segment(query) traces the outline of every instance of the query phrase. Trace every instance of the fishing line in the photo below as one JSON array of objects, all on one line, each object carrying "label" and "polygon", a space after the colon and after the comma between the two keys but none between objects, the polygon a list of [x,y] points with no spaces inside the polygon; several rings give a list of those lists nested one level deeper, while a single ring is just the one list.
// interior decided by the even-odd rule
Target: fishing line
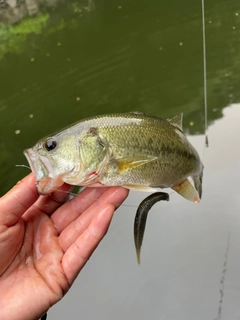
[{"label": "fishing line", "polygon": [[208,135],[208,114],[207,95],[207,75],[206,56],[206,41],[205,22],[205,11],[204,0],[202,0],[202,28],[203,34],[202,32],[203,50],[203,60],[204,78],[204,105],[205,123],[205,146],[207,147],[209,146]]},{"label": "fishing line", "polygon": [[[69,191],[59,190],[57,190],[57,192],[64,193],[70,196],[67,200],[66,202],[70,201],[71,200],[76,196],[80,194],[82,190],[78,193],[74,193]],[[138,206],[139,205],[123,204],[125,203],[121,204],[121,206],[128,207],[137,208]],[[90,198],[87,196],[82,197],[82,195],[81,195],[82,199],[89,199],[95,201],[96,201],[100,198],[96,198],[92,197]],[[174,193],[173,191],[172,194]],[[54,198],[53,199],[54,201]]]},{"label": "fishing line", "polygon": [[[84,195],[86,196],[82,196],[81,193],[84,190],[80,190],[80,192],[76,193],[75,193],[68,191],[61,190],[57,190],[57,192],[62,193],[69,195],[69,197],[66,202],[71,200],[76,197],[76,196],[80,194],[83,200],[90,200],[88,199],[95,201],[99,200],[99,197],[91,197]],[[139,207],[137,205],[121,204],[121,206],[132,207],[137,208],[135,207]],[[55,200],[53,196],[52,198],[54,200]]]},{"label": "fishing line", "polygon": [[80,193],[79,191],[79,193],[75,193],[70,191],[59,190],[55,190],[60,193],[64,193],[70,196],[74,197]]},{"label": "fishing line", "polygon": [[28,166],[24,165],[14,165],[17,167],[23,167],[28,169],[30,170],[32,169]]}]

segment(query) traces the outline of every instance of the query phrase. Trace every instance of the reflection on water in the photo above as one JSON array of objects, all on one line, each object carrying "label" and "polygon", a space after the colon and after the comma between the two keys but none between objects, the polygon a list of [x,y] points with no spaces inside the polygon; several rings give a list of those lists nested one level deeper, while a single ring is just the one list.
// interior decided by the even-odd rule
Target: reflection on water
[{"label": "reflection on water", "polygon": [[[70,294],[62,303],[66,311],[65,318],[76,307],[76,319],[79,312],[79,301],[81,301],[81,315],[86,319],[125,318],[179,320],[215,319],[221,306],[222,319],[234,320],[239,319],[240,311],[238,305],[240,293],[238,271],[240,266],[239,255],[239,198],[237,194],[239,179],[239,150],[236,143],[239,135],[240,67],[239,53],[240,7],[237,1],[209,1],[205,3],[206,19],[208,106],[210,148],[203,153],[204,139],[202,135],[204,128],[201,3],[189,0],[165,2],[155,0],[149,1],[71,0],[67,1],[41,0],[0,0],[0,195],[4,194],[17,180],[28,173],[27,169],[14,166],[27,163],[21,151],[35,144],[38,139],[84,117],[109,112],[143,111],[168,119],[179,113],[184,112],[184,130],[190,135],[190,140],[204,156],[203,160],[205,167],[203,186],[203,201],[197,206],[193,206],[172,194],[169,204],[160,205],[161,216],[155,207],[149,218],[143,250],[143,263],[140,269],[136,264],[132,237],[133,207],[125,207],[116,214],[108,236],[83,272],[74,294]],[[230,229],[231,233],[227,273],[223,273],[223,264],[227,236]],[[142,199],[142,194],[133,193],[127,202],[137,206]],[[219,283],[225,275],[224,298],[219,293]],[[51,317],[55,315],[61,307],[57,306]],[[74,307],[69,299],[74,299]]]},{"label": "reflection on water", "polygon": [[219,289],[220,295],[218,311],[218,315],[216,319],[217,320],[221,320],[222,318],[222,313],[223,301],[225,289],[225,281],[227,269],[228,262],[228,258],[230,245],[230,232],[229,230],[227,241],[226,251],[224,257],[224,261],[223,265],[222,276],[220,282],[220,291]]}]

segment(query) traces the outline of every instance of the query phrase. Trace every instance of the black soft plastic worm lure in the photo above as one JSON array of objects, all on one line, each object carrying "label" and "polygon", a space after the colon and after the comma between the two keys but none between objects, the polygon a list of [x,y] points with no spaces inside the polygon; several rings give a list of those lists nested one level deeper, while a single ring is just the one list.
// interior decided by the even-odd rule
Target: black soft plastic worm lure
[{"label": "black soft plastic worm lure", "polygon": [[137,257],[138,264],[140,264],[140,253],[146,224],[148,213],[149,211],[155,203],[162,200],[169,201],[169,194],[164,192],[157,192],[150,195],[143,200],[138,207],[135,218],[134,225],[134,239]]}]

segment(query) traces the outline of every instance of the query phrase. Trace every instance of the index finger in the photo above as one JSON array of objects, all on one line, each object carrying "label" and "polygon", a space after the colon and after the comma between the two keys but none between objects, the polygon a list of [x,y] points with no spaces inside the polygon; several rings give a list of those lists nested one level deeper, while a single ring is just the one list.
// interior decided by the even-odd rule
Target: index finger
[{"label": "index finger", "polygon": [[32,204],[38,199],[39,195],[37,189],[35,185],[35,176],[31,173],[21,180],[6,194],[0,199],[0,224],[11,226],[15,224]]}]

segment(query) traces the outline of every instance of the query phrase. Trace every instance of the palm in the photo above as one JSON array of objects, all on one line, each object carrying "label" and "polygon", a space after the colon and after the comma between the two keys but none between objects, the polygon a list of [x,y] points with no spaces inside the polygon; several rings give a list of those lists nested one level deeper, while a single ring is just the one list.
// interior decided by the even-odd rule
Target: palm
[{"label": "palm", "polygon": [[[36,303],[41,304],[41,309],[46,310],[62,297],[63,293],[67,291],[68,285],[67,279],[64,274],[61,262],[63,257],[63,251],[59,244],[56,230],[51,219],[42,213],[38,213],[32,221],[27,221],[29,218],[23,219],[26,221],[20,221],[16,229],[12,233],[12,239],[18,239],[16,245],[10,245],[8,249],[10,255],[14,258],[9,267],[7,262],[1,266],[7,270],[3,273],[2,288],[3,295],[9,294],[10,299],[24,299],[29,306],[27,312],[30,316],[33,312],[32,307],[34,308]],[[40,314],[35,316],[42,316]]]},{"label": "palm", "polygon": [[[29,191],[28,198],[24,198],[23,188],[16,192],[17,187],[0,200],[0,204],[3,209],[0,213],[0,310],[5,310],[6,314],[3,315],[3,319],[37,319],[65,294],[97,245],[107,230],[113,212],[116,206],[120,205],[127,195],[127,190],[120,188],[107,189],[103,188],[96,188],[87,189],[68,203],[62,204],[65,198],[66,193],[57,191],[53,196],[38,197],[32,176],[26,178],[25,187]],[[6,317],[13,311],[5,307],[11,304],[12,300],[17,311]],[[66,191],[70,187],[65,185],[62,189]],[[17,201],[8,201],[9,196]],[[7,210],[9,215],[2,214]]]}]

